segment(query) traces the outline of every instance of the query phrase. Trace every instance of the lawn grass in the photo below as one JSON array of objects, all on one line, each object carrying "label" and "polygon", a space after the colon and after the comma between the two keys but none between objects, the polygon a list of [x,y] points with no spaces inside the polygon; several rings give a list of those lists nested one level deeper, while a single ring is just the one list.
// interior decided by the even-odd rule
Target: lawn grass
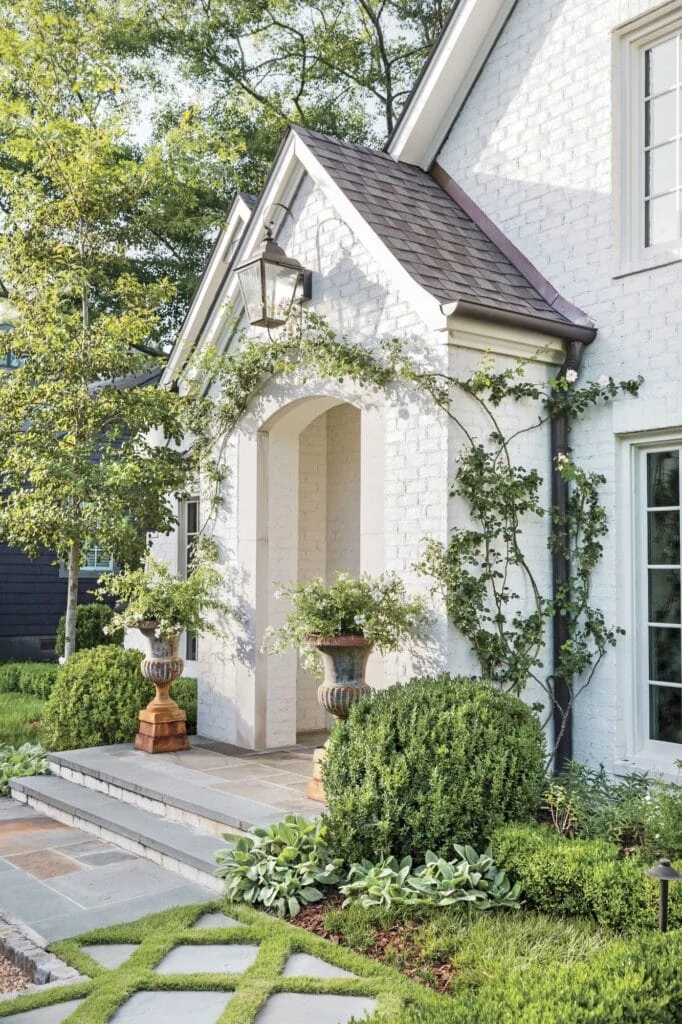
[{"label": "lawn grass", "polygon": [[559,918],[529,911],[485,913],[459,905],[443,909],[432,908],[366,909],[356,904],[343,909],[333,909],[324,914],[322,924],[325,932],[356,952],[375,957],[417,980],[452,995],[478,989],[494,980],[512,982],[515,976],[529,969],[551,970],[560,965],[586,963],[613,940],[613,934],[588,920]]},{"label": "lawn grass", "polygon": [[2,693],[0,695],[0,745],[18,746],[24,743],[41,743],[44,739],[44,733],[42,721],[46,702],[41,699],[30,694],[15,692]]},{"label": "lawn grass", "polygon": [[[93,931],[74,939],[55,943],[49,948],[92,980],[0,1002],[0,1017],[84,996],[84,1001],[68,1018],[69,1024],[106,1024],[118,1008],[137,990],[212,990],[235,992],[216,1024],[251,1024],[271,994],[281,992],[330,993],[367,996],[377,1000],[376,1024],[393,1024],[405,1009],[437,1010],[447,999],[412,982],[398,972],[280,920],[243,906],[219,903],[177,908],[131,923]],[[258,959],[242,974],[154,975],[153,969],[177,944],[244,943],[259,945]],[[280,973],[290,954],[298,952],[309,953],[356,974],[356,979],[285,978]],[[87,943],[140,943],[127,962],[114,970],[105,969],[80,948]],[[220,909],[240,922],[240,927],[192,930],[191,926],[204,912]]]}]

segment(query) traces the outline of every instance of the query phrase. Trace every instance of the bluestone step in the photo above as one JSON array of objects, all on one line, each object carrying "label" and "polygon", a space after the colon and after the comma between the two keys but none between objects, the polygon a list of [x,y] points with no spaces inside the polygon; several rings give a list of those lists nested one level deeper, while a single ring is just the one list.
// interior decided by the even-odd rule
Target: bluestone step
[{"label": "bluestone step", "polygon": [[176,822],[166,820],[141,808],[56,776],[37,776],[10,780],[13,799],[30,805],[55,819],[100,837],[176,872],[217,892],[222,891],[222,882],[215,877],[215,853],[222,843],[215,836]]},{"label": "bluestone step", "polygon": [[191,779],[204,780],[201,773],[163,762],[156,768],[147,754],[147,762],[141,765],[140,756],[123,748],[86,748],[86,749],[49,754],[50,769],[53,773],[71,782],[101,792],[165,818],[219,836],[226,830],[244,832],[255,826],[266,826],[282,819],[283,810],[235,794],[210,788]]}]

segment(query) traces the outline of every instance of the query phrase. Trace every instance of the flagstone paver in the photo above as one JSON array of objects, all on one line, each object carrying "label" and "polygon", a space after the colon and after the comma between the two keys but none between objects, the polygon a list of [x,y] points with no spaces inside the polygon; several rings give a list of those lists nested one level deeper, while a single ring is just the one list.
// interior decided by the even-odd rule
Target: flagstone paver
[{"label": "flagstone paver", "polygon": [[81,947],[84,952],[88,954],[102,966],[109,969],[115,969],[128,960],[131,954],[138,948],[138,944],[128,943],[112,943],[109,944],[85,945]]},{"label": "flagstone paver", "polygon": [[229,917],[221,912],[204,913],[193,925],[193,929],[226,928],[239,927],[240,923],[233,918]]},{"label": "flagstone paver", "polygon": [[263,1008],[256,1017],[255,1024],[300,1024],[300,1022],[310,1022],[316,1024],[345,1024],[353,1018],[361,1018],[365,1014],[373,1011],[376,1007],[376,1001],[370,998],[356,996],[289,993],[279,993],[270,997]]},{"label": "flagstone paver", "polygon": [[62,1024],[76,1009],[80,1004],[82,1000],[72,1000],[65,1002],[8,1016],[3,1019],[15,1024]]},{"label": "flagstone paver", "polygon": [[5,879],[0,887],[0,911],[23,922],[46,942],[69,937],[96,928],[124,922],[174,906],[203,902],[214,897],[212,892],[165,869],[49,818],[34,809],[0,796],[0,874]]},{"label": "flagstone paver", "polygon": [[190,974],[219,972],[233,974],[241,974],[254,963],[258,954],[258,945],[226,944],[204,944],[202,945],[181,945],[174,948],[155,969],[156,974]]},{"label": "flagstone paver", "polygon": [[[111,1024],[215,1024],[227,1004],[234,994],[230,992],[204,991],[142,992],[135,993],[111,1018]],[[287,1024],[283,1020],[279,1024]]]},{"label": "flagstone paver", "polygon": [[283,976],[290,977],[345,978],[358,978],[355,974],[330,964],[323,960],[305,953],[297,953],[292,955],[286,963],[282,972]]}]

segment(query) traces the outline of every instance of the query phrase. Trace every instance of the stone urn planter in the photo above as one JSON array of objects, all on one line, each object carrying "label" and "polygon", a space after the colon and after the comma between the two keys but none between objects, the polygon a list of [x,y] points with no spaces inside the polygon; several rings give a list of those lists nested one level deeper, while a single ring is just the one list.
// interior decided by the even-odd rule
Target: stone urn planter
[{"label": "stone urn planter", "polygon": [[[347,719],[352,705],[363,696],[371,692],[371,688],[365,681],[366,665],[373,646],[364,637],[355,635],[321,637],[313,635],[306,640],[307,645],[317,650],[323,666],[324,678],[318,689],[318,700],[339,722]],[[321,768],[328,746],[328,740],[323,747],[317,748],[314,755],[313,776],[307,788],[307,797],[321,802],[325,801],[321,775]]]},{"label": "stone urn planter", "polygon": [[364,695],[372,691],[365,681],[365,672],[372,646],[364,637],[355,635],[322,637],[311,636],[306,643],[318,651],[324,671],[324,679],[318,689],[318,701],[339,721],[347,719],[351,706]]},{"label": "stone urn planter", "polygon": [[188,749],[190,745],[186,732],[186,714],[169,695],[168,691],[171,683],[181,675],[185,663],[179,655],[180,633],[166,638],[157,636],[157,623],[153,621],[138,622],[137,627],[145,639],[147,650],[140,667],[143,677],[153,683],[156,689],[156,696],[139,714],[139,731],[135,738],[135,748],[148,753],[160,753]]}]

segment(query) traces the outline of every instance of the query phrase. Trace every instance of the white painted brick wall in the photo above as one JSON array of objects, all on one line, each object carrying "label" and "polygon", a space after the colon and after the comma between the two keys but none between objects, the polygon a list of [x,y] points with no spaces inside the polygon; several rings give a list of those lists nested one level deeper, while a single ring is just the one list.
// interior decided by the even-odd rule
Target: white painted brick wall
[{"label": "white painted brick wall", "polygon": [[[325,396],[348,403],[327,411],[326,568],[391,569],[403,575],[411,588],[426,593],[427,583],[413,571],[427,535],[447,539],[448,423],[427,399],[402,391],[387,396],[364,392],[351,382],[285,379],[269,387],[254,404],[228,448],[229,475],[224,485],[225,501],[213,530],[234,573],[234,598],[242,618],[231,644],[208,637],[200,640],[200,696],[199,727],[202,734],[246,745],[277,745],[291,742],[297,722],[319,722],[299,704],[285,666],[288,655],[266,656],[260,648],[264,626],[277,624],[285,610],[272,596],[277,582],[308,575],[320,550],[321,481],[314,481],[320,439],[306,423],[295,445],[287,444],[287,427],[278,425],[278,411],[306,407],[291,405],[306,397]],[[397,288],[384,261],[366,249],[330,203],[327,195],[307,180],[297,194],[294,233],[281,232],[280,243],[314,272],[314,310],[326,316],[334,329],[358,344],[374,345],[381,337],[398,335],[408,338],[435,368],[447,367],[445,335],[434,335]],[[403,681],[422,668],[442,669],[447,656],[447,627],[442,611],[436,605],[432,645],[425,651],[371,659],[367,678],[375,687]],[[255,440],[258,430],[265,430],[263,445],[270,445],[270,522],[265,524],[255,498],[259,473]],[[366,410],[362,445],[376,470],[363,476],[364,525],[357,523],[360,429],[358,410]],[[267,579],[257,580],[255,553],[268,535]],[[265,601],[255,602],[259,586],[271,596]],[[268,675],[265,694],[257,681]],[[361,558],[361,532],[366,544]]]},{"label": "white painted brick wall", "polygon": [[[326,578],[327,552],[327,463],[328,413],[324,413],[301,433],[299,441],[299,537],[298,580],[305,581],[315,577]],[[305,668],[299,658],[297,678],[297,732],[301,733],[323,729],[328,725],[327,714],[317,700],[317,689],[319,682],[313,674]]]},{"label": "white painted brick wall", "polygon": [[[502,34],[438,158],[449,173],[565,297],[593,316],[600,330],[596,342],[586,353],[583,374],[593,380],[606,373],[618,379],[642,374],[646,380],[639,399],[619,398],[616,409],[601,408],[588,415],[574,434],[575,455],[586,468],[606,475],[610,526],[604,559],[595,577],[594,592],[609,621],[629,626],[630,638],[620,641],[617,655],[611,652],[579,703],[575,734],[575,758],[610,766],[627,752],[626,703],[633,683],[632,626],[628,619],[630,578],[628,522],[620,506],[631,497],[621,469],[619,443],[614,435],[614,421],[625,424],[626,433],[656,428],[679,428],[682,424],[679,394],[682,357],[680,342],[679,263],[619,278],[614,277],[616,258],[614,220],[614,182],[619,171],[612,158],[612,30],[624,22],[656,7],[650,0],[519,0]],[[617,502],[615,484],[623,488]]]},{"label": "white painted brick wall", "polygon": [[328,581],[332,582],[335,572],[340,571],[357,574],[360,570],[360,413],[354,406],[344,405],[331,409],[326,415],[328,427],[327,438],[327,508],[326,573]]}]

